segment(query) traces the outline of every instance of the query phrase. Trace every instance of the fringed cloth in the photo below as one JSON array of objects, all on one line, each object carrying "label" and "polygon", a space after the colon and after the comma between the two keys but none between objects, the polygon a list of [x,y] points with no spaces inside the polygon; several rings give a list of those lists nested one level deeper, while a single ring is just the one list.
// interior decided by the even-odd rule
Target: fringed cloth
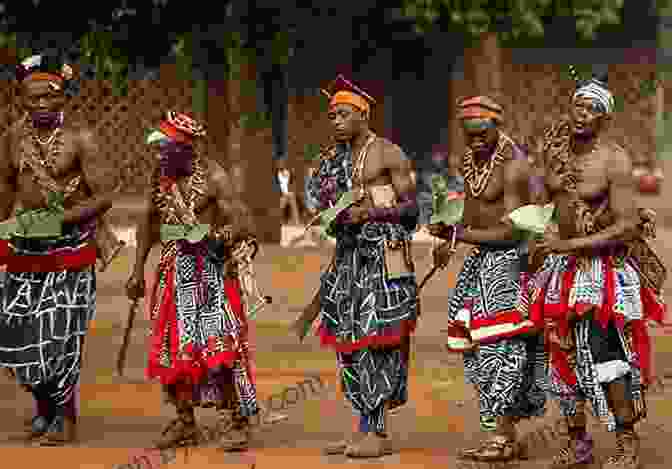
[{"label": "fringed cloth", "polygon": [[450,301],[448,315],[450,321],[461,321],[468,331],[463,340],[471,345],[472,341],[480,343],[473,351],[455,337],[449,337],[449,351],[464,351],[465,378],[468,383],[476,385],[479,390],[479,404],[481,419],[492,419],[498,416],[510,416],[518,418],[527,418],[544,414],[546,400],[545,391],[545,365],[544,348],[542,336],[528,334],[532,329],[526,325],[526,310],[519,311],[521,288],[528,281],[526,257],[520,248],[496,249],[481,246],[473,249],[467,258],[457,280],[455,291]]},{"label": "fringed cloth", "polygon": [[233,383],[243,417],[258,413],[255,384],[250,362],[247,318],[241,300],[240,287],[237,279],[225,279],[223,272],[223,259],[214,254],[219,250],[211,248],[212,240],[193,244],[181,240],[164,243],[158,269],[151,305],[152,317],[155,321],[151,342],[147,375],[150,379],[158,378],[162,384],[178,388],[176,398],[202,404],[223,400],[222,382],[228,370],[233,374]]},{"label": "fringed cloth", "polygon": [[594,414],[607,424],[610,431],[615,430],[615,418],[610,408],[602,385],[625,376],[629,376],[629,387],[637,418],[644,418],[646,411],[643,389],[651,382],[651,345],[646,322],[652,320],[662,323],[665,307],[651,288],[643,288],[632,258],[613,254],[580,258],[580,265],[574,255],[549,255],[530,285],[530,317],[540,326],[545,324],[547,349],[549,353],[550,392],[559,398],[564,415],[573,416],[576,412],[576,401],[588,399],[592,402]]},{"label": "fringed cloth", "polygon": [[[72,411],[74,392],[80,376],[83,342],[91,320],[95,317],[96,294],[95,249],[90,243],[90,233],[73,226],[64,226],[64,235],[58,239],[32,239],[14,238],[8,245],[7,270],[0,303],[0,367],[12,368],[16,374],[19,384],[31,386],[41,405],[47,404],[53,414]],[[55,266],[60,266],[60,270],[48,270]]]}]

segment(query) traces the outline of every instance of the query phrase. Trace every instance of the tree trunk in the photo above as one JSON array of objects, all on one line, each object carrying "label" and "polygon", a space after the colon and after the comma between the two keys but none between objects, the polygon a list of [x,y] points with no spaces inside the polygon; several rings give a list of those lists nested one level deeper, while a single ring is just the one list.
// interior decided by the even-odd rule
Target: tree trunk
[{"label": "tree trunk", "polygon": [[[231,143],[230,148],[232,155],[237,157],[240,164],[237,169],[244,175],[243,199],[249,207],[253,214],[257,238],[263,243],[279,244],[281,240],[281,223],[279,207],[279,195],[273,184],[274,174],[272,152],[272,145],[267,145],[262,132],[255,133],[241,128],[234,122],[231,131]],[[241,95],[240,86],[243,80],[256,80],[256,69],[251,63],[241,64],[241,73],[239,79],[231,81],[231,92],[232,117],[237,120],[242,113],[254,112],[259,109],[256,96]]]},{"label": "tree trunk", "polygon": [[666,143],[664,129],[665,125],[664,106],[665,101],[664,96],[664,84],[661,78],[656,84],[655,103],[656,114],[655,137],[656,151],[653,157],[652,166],[655,167],[660,164],[659,160],[664,156],[660,153],[665,150]]},{"label": "tree trunk", "polygon": [[482,35],[477,54],[473,59],[474,77],[476,85],[476,94],[481,95],[487,95],[496,100],[501,97],[503,92],[502,61],[502,55],[497,33],[484,33]]}]

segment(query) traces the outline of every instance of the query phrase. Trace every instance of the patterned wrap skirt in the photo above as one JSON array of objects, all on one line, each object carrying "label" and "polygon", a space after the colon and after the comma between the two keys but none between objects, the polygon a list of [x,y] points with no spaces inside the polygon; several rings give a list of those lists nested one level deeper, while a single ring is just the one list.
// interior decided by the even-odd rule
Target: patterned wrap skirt
[{"label": "patterned wrap skirt", "polygon": [[223,258],[217,254],[218,250],[214,245],[215,241],[204,241],[194,244],[181,240],[164,243],[152,295],[151,311],[154,324],[150,347],[147,375],[150,379],[158,378],[162,384],[177,388],[175,399],[187,400],[204,405],[228,401],[226,386],[233,384],[241,416],[251,416],[258,412],[255,383],[251,365],[248,334],[248,324],[241,297],[238,279],[224,279]]},{"label": "patterned wrap skirt", "polygon": [[624,256],[606,255],[584,258],[579,263],[576,256],[551,254],[529,284],[530,317],[538,324],[544,326],[548,353],[548,384],[550,394],[559,401],[563,416],[576,415],[576,401],[590,401],[595,415],[613,432],[617,422],[607,400],[605,384],[625,377],[637,420],[646,416],[644,388],[652,376],[651,363],[651,346],[646,323],[648,314],[659,312],[662,306],[649,290],[642,288],[639,275],[633,265],[633,259]]},{"label": "patterned wrap skirt", "polygon": [[[460,321],[465,327],[464,341],[468,343],[467,347],[449,332],[448,351],[463,351],[466,382],[478,387],[480,415],[482,419],[504,416],[526,418],[544,415],[546,401],[545,388],[545,352],[542,334],[532,334],[526,316],[526,304],[520,302],[523,297],[521,287],[528,282],[527,257],[523,247],[500,249],[478,246],[467,257],[457,280],[455,291],[450,300],[448,313],[449,321]],[[469,346],[478,343],[477,347]]]},{"label": "patterned wrap skirt", "polygon": [[412,272],[398,278],[388,278],[385,260],[385,242],[390,239],[410,241],[410,234],[399,225],[376,223],[368,223],[360,230],[337,237],[335,260],[321,278],[320,298],[321,304],[321,321],[318,330],[322,345],[336,350],[343,392],[352,405],[356,413],[368,414],[385,402],[390,409],[407,403],[408,370],[410,337],[415,328],[418,312],[417,290],[415,276]]},{"label": "patterned wrap skirt", "polygon": [[[96,294],[95,249],[90,242],[93,232],[80,230],[77,226],[64,227],[64,235],[58,239],[43,239],[17,238],[8,244],[5,260],[7,268],[0,294],[0,366],[13,369],[18,379],[19,384],[47,388],[48,400],[58,406],[62,406],[71,401],[80,377],[84,338],[96,311]],[[52,270],[50,264],[62,266]]]}]

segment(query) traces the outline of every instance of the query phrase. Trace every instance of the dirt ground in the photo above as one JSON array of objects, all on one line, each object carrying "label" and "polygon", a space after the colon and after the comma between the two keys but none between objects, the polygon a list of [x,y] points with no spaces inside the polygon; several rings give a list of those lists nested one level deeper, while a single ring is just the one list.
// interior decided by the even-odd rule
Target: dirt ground
[{"label": "dirt ground", "polygon": [[[171,467],[213,467],[225,465],[265,468],[328,467],[378,464],[382,462],[353,462],[341,457],[329,458],[320,455],[320,448],[329,441],[339,438],[353,427],[353,418],[336,389],[333,354],[320,349],[315,337],[300,345],[287,333],[286,326],[310,299],[318,285],[320,269],[329,261],[329,249],[283,249],[277,246],[264,246],[255,265],[262,293],[273,296],[273,303],[259,314],[255,333],[260,401],[304,379],[307,374],[318,373],[328,385],[323,393],[284,411],[288,420],[256,431],[253,448],[244,455],[227,455],[209,447],[178,453]],[[172,415],[170,408],[162,403],[157,384],[142,383],[146,353],[144,333],[149,325],[145,318],[138,318],[129,355],[125,381],[112,374],[128,305],[121,292],[135,253],[129,248],[99,279],[97,319],[86,345],[81,396],[80,444],[67,448],[32,448],[10,440],[11,434],[21,429],[22,420],[32,412],[30,397],[9,380],[0,377],[0,439],[3,461],[29,468],[109,468],[129,462],[132,453],[149,447]],[[478,439],[477,409],[470,391],[464,384],[458,357],[448,355],[442,348],[447,298],[463,256],[463,251],[457,255],[452,267],[436,276],[422,293],[422,315],[415,339],[409,404],[391,418],[390,425],[398,452],[382,461],[387,467],[423,467],[427,466],[460,467],[455,459],[458,449]],[[650,397],[650,417],[641,426],[643,461],[647,468],[663,467],[672,430],[668,423],[672,414],[672,406],[666,402],[668,390]],[[672,340],[657,330],[655,347],[660,376],[665,374],[666,363],[672,361]],[[615,446],[614,437],[592,422],[600,461]],[[534,448],[531,460],[521,463],[520,469],[543,468],[553,448]],[[419,278],[429,269],[431,244],[414,247]],[[664,260],[672,258],[672,230],[663,230],[656,246]],[[520,430],[523,434],[552,421],[558,412],[553,404],[545,418],[522,424]],[[202,411],[202,422],[213,423],[214,411]],[[156,252],[151,255],[150,265],[156,264]]]}]

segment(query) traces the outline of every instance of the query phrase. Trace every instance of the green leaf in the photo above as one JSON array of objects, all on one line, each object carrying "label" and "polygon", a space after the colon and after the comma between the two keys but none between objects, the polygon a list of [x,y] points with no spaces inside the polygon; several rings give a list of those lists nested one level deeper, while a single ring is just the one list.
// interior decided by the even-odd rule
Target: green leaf
[{"label": "green leaf", "polygon": [[160,232],[161,240],[165,242],[179,240],[183,239],[193,243],[199,242],[205,238],[209,232],[210,228],[210,224],[182,225],[161,224]]},{"label": "green leaf", "polygon": [[320,225],[325,232],[329,231],[327,227],[331,226],[339,214],[353,205],[357,199],[356,191],[349,191],[342,195],[334,206],[320,213]]},{"label": "green leaf", "polygon": [[615,25],[621,22],[619,11],[609,8],[604,7],[601,11],[601,22],[604,24],[610,24]]},{"label": "green leaf", "polygon": [[314,161],[318,159],[320,155],[320,145],[313,143],[308,143],[304,145],[304,159],[307,161]]},{"label": "green leaf", "polygon": [[535,205],[527,205],[519,208],[510,213],[508,217],[517,229],[539,235],[543,235],[548,225],[551,221],[555,210],[554,204],[548,204],[543,206]]},{"label": "green leaf", "polygon": [[655,94],[656,90],[656,84],[655,80],[650,79],[646,79],[641,81],[639,91],[643,98],[649,97],[654,94]]},{"label": "green leaf", "polygon": [[544,28],[542,20],[536,15],[530,11],[525,11],[521,16],[521,22],[524,24],[527,31],[531,36],[540,37],[544,35]]},{"label": "green leaf", "polygon": [[443,223],[447,225],[452,225],[458,223],[463,219],[464,207],[464,199],[454,199],[445,201],[441,208],[440,212],[432,214],[430,221],[431,224]]},{"label": "green leaf", "polygon": [[583,18],[579,18],[576,22],[577,31],[582,39],[588,39],[592,40],[595,36],[596,25],[594,20],[590,19]]},{"label": "green leaf", "polygon": [[614,108],[615,112],[621,112],[625,111],[625,100],[623,97],[619,95],[615,95],[614,98]]},{"label": "green leaf", "polygon": [[48,209],[28,210],[17,211],[16,221],[17,220],[16,230],[14,236],[26,238],[57,238],[62,235],[63,215],[63,211],[46,208]]},{"label": "green leaf", "polygon": [[146,144],[150,145],[162,140],[168,139],[168,138],[165,134],[160,131],[155,129],[151,129],[147,136],[145,140]]}]

